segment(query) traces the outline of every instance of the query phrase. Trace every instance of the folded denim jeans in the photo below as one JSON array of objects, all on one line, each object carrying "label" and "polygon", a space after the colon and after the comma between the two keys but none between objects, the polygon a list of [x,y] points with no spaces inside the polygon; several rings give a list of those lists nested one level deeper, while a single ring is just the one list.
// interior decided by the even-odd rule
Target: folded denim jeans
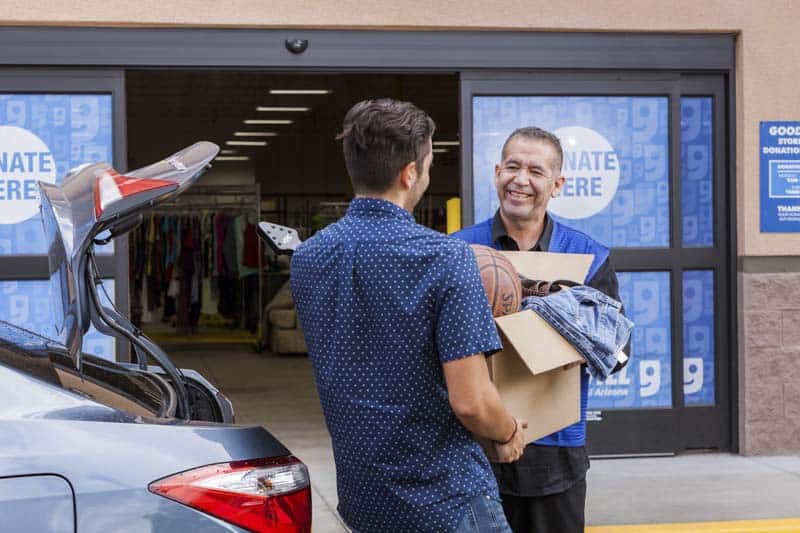
[{"label": "folded denim jeans", "polygon": [[622,304],[594,288],[583,286],[568,288],[544,297],[529,297],[522,300],[521,309],[531,309],[544,319],[578,350],[585,359],[592,376],[601,380],[605,380],[617,364],[617,355],[624,347],[629,340],[634,323],[621,313]]}]

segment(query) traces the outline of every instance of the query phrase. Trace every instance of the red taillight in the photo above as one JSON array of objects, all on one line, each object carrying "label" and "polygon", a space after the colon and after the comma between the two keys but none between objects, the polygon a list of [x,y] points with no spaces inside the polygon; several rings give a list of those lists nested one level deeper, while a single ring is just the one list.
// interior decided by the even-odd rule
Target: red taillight
[{"label": "red taillight", "polygon": [[215,464],[195,469],[156,481],[148,485],[151,491],[241,527],[257,532],[294,533],[309,533],[311,529],[311,501],[309,477],[305,465],[295,458],[289,456]]},{"label": "red taillight", "polygon": [[96,219],[99,219],[103,211],[111,204],[121,199],[138,193],[160,188],[165,187],[174,188],[177,186],[175,182],[164,180],[154,179],[132,178],[122,176],[112,169],[110,169],[97,176],[95,185],[94,196],[94,202]]}]

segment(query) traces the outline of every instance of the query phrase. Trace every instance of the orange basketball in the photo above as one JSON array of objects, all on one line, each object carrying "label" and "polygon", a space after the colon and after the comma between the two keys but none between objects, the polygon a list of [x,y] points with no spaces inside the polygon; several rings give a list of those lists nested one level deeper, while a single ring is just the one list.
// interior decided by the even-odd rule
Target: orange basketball
[{"label": "orange basketball", "polygon": [[484,245],[472,244],[471,246],[476,257],[483,285],[494,317],[501,316],[519,311],[522,295],[522,289],[519,275],[512,263],[500,252]]}]

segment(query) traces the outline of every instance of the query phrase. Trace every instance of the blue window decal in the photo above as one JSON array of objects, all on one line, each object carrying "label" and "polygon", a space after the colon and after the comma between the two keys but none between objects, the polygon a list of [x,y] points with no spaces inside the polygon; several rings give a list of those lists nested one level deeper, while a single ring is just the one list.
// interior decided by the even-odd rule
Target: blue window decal
[{"label": "blue window decal", "polygon": [[[38,212],[38,189],[36,183],[40,180],[59,183],[69,169],[88,162],[113,161],[112,120],[112,95],[91,94],[0,94],[0,167],[0,255],[24,254],[35,255],[47,253],[45,240]],[[110,246],[97,249],[99,253],[112,251]]]},{"label": "blue window decal", "polygon": [[671,381],[671,346],[670,277],[669,272],[619,272],[620,295],[627,314],[635,323],[631,341],[631,359],[626,367],[603,382],[590,378],[588,405],[590,409],[643,408],[667,408],[672,406]]},{"label": "blue window decal", "polygon": [[713,185],[713,110],[711,97],[681,97],[681,161],[682,237],[684,246],[713,246],[714,240],[713,200],[714,196]]},{"label": "blue window decal", "polygon": [[683,272],[683,334],[684,338],[683,369],[683,388],[685,405],[715,405],[715,346],[714,323],[715,312],[714,303],[714,273],[710,270],[696,270]]},{"label": "blue window decal", "polygon": [[[52,306],[51,283],[47,280],[29,281],[0,281],[0,320],[7,322],[52,340],[58,341],[59,336],[55,328],[55,323],[63,323],[63,317],[57,320],[53,313],[62,311],[58,306]],[[114,339],[101,333],[92,326],[84,336],[83,351],[101,357],[111,360],[115,359],[115,346]],[[110,297],[114,299],[114,281],[106,279],[104,285]],[[100,290],[100,299],[107,305],[111,305],[104,293]]]},{"label": "blue window decal", "polygon": [[559,135],[564,152],[563,173],[567,179],[560,196],[549,203],[550,211],[553,216],[610,247],[670,247],[669,182],[669,107],[667,97],[475,96],[473,100],[473,202],[475,222],[481,221],[493,215],[499,204],[494,185],[494,168],[500,161],[503,142],[514,129],[526,126],[538,126]]}]

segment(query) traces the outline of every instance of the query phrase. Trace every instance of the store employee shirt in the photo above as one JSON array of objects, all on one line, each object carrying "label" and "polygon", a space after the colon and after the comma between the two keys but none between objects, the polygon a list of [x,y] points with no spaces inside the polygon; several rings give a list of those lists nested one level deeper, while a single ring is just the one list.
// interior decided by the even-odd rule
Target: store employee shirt
[{"label": "store employee shirt", "polygon": [[349,526],[361,532],[448,531],[455,529],[466,513],[469,500],[476,495],[497,496],[497,486],[486,458],[449,406],[442,364],[478,353],[497,350],[501,347],[471,248],[463,242],[416,224],[412,215],[394,204],[379,199],[355,198],[342,219],[316,234],[297,249],[292,260],[291,284],[332,443],[336,465],[340,514]]}]

